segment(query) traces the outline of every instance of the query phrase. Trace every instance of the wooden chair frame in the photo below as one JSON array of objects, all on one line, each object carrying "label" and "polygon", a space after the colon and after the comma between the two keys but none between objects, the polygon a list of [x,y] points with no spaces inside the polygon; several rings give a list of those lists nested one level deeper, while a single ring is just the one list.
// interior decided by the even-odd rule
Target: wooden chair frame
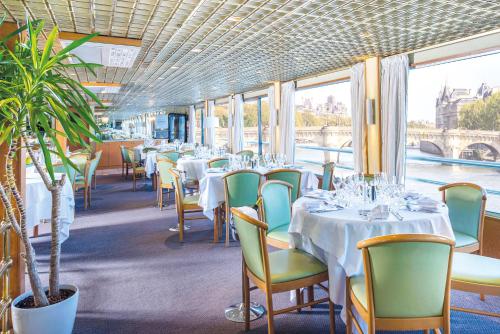
[{"label": "wooden chair frame", "polygon": [[[326,166],[331,165],[333,165],[330,172],[330,183],[328,187],[328,189],[329,191],[334,190],[333,180],[334,176],[334,172],[336,165],[336,163],[332,161],[322,164],[323,170],[325,170]],[[320,188],[322,188],[324,180],[323,175],[322,175],[319,177],[320,181]]]},{"label": "wooden chair frame", "polygon": [[[131,160],[131,165],[133,172],[132,174],[133,178],[133,189],[134,193],[136,190],[137,175],[142,175],[145,179],[146,177],[146,172],[143,168],[143,170],[138,170],[139,167],[137,162],[134,160]],[[127,149],[129,156],[130,156],[131,152],[135,159],[135,153],[133,149]],[[128,176],[128,172],[127,170],[127,174]]]},{"label": "wooden chair frame", "polygon": [[[83,187],[84,193],[84,209],[86,210],[90,206],[91,198],[91,184],[88,183],[88,177],[87,177],[89,172],[91,160],[87,160],[85,165],[83,179],[84,177],[84,183]],[[75,192],[79,190],[80,188],[75,182],[73,186],[73,191]]]},{"label": "wooden chair frame", "polygon": [[[368,324],[368,334],[375,334],[377,329],[388,330],[424,330],[428,334],[430,329],[434,329],[436,333],[439,333],[439,328],[443,328],[444,334],[450,334],[450,295],[452,262],[454,241],[444,237],[434,235],[412,234],[397,234],[372,238],[358,242],[357,247],[362,250],[367,300],[367,310],[356,297],[351,288],[349,276],[346,280],[346,309],[347,313],[346,334],[352,334],[352,325],[353,323],[359,333],[363,333],[361,327],[353,313],[352,306],[355,308],[361,317]],[[370,257],[368,248],[372,246],[397,242],[432,242],[450,245],[450,253],[449,258],[443,309],[443,315],[436,317],[404,318],[380,318],[375,316],[375,311]]]},{"label": "wooden chair frame", "polygon": [[[225,212],[226,235],[225,236],[225,247],[229,246],[229,228],[231,217],[230,213],[231,207],[229,206],[228,193],[227,177],[240,173],[253,173],[259,175],[259,183],[258,187],[260,188],[260,186],[262,174],[256,171],[249,169],[241,169],[243,170],[238,170],[230,172],[225,174],[222,178],[224,182]],[[257,195],[257,199],[258,201],[258,197]]]},{"label": "wooden chair frame", "polygon": [[121,144],[120,149],[121,149],[122,167],[122,178],[124,175],[126,180],[128,177],[129,168],[131,168],[131,166],[129,162],[127,161],[126,160],[124,155],[122,149],[126,150],[130,149]]},{"label": "wooden chair frame", "polygon": [[[287,172],[291,172],[298,173],[299,175],[298,183],[297,196],[297,200],[301,195],[301,190],[302,172],[299,170],[295,169],[283,168],[278,168],[280,169],[275,169],[268,172],[264,174],[266,181],[270,181],[269,178],[269,176],[279,173]],[[292,204],[294,202],[293,198],[292,200]]]},{"label": "wooden chair frame", "polygon": [[[494,286],[490,285],[461,281],[452,279],[451,284],[451,288],[457,290],[474,293],[480,294],[482,300],[484,300],[484,295],[500,296],[500,286]],[[490,316],[495,317],[500,317],[500,313],[496,313],[478,310],[466,308],[456,307],[451,307],[451,309],[463,312],[472,313],[480,315]]]},{"label": "wooden chair frame", "polygon": [[[175,194],[175,187],[171,184],[165,184],[161,182],[161,178],[159,174],[159,170],[158,169],[155,173],[157,181],[157,199],[160,210],[163,210],[163,189],[167,189],[167,201],[171,200],[170,199],[170,194],[172,190],[173,190]],[[157,158],[157,163],[163,161],[163,162],[167,162],[172,164],[172,168],[177,168],[177,164],[171,160],[166,158]]]},{"label": "wooden chair frame", "polygon": [[[268,180],[260,185],[258,193],[258,201],[257,201],[259,212],[259,216],[261,221],[267,224],[265,213],[265,209],[263,203],[262,195],[262,191],[267,185],[274,184],[281,184],[288,187],[289,197],[291,201],[291,193],[292,185],[286,182],[279,180]],[[271,238],[266,235],[267,244],[277,248],[284,249],[289,249],[289,244],[282,241]],[[290,208],[290,212],[293,210]]]},{"label": "wooden chair frame", "polygon": [[[243,258],[243,299],[245,314],[245,331],[250,330],[250,291],[257,288],[261,290],[265,293],[266,297],[268,324],[268,334],[274,334],[274,316],[286,313],[322,303],[328,302],[329,306],[330,328],[330,334],[335,334],[335,321],[334,306],[329,297],[298,304],[297,305],[278,310],[274,310],[272,295],[276,293],[286,292],[295,290],[296,291],[316,284],[325,291],[329,290],[321,283],[328,280],[328,272],[292,281],[272,284],[271,279],[271,274],[269,265],[268,246],[267,248],[266,235],[268,225],[245,214],[236,208],[231,209],[232,214],[258,227],[261,247],[260,251],[263,260],[264,268],[264,275],[265,279],[263,280],[254,275],[248,267]],[[250,289],[250,280],[254,283],[256,287]]]},{"label": "wooden chair frame", "polygon": [[[196,204],[185,204],[182,199],[182,198],[178,184],[183,182],[180,179],[180,174],[178,170],[174,169],[168,172],[174,177],[175,187],[175,194],[176,208],[178,216],[179,232],[179,242],[183,243],[184,239],[184,221],[189,220],[203,220],[208,219],[204,216],[185,217],[185,214],[187,214],[203,212],[203,208]],[[214,219],[214,241],[217,236],[218,240],[218,230],[216,225],[216,221]]]},{"label": "wooden chair frame", "polygon": [[481,187],[473,183],[463,182],[458,182],[445,185],[438,188],[442,193],[442,201],[446,204],[446,190],[454,187],[461,186],[469,187],[473,188],[482,192],[482,200],[480,217],[480,221],[478,227],[478,242],[474,244],[462,247],[455,248],[455,251],[459,252],[470,253],[474,253],[478,252],[479,255],[482,255],[483,251],[482,241],[483,237],[484,224],[485,214],[485,207],[487,198],[486,191]]}]

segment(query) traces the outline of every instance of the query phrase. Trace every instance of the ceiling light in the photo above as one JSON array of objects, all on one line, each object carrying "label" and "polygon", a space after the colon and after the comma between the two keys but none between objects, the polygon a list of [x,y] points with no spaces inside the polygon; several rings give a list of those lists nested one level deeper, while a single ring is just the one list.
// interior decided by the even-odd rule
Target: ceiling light
[{"label": "ceiling light", "polygon": [[228,21],[236,22],[240,22],[242,19],[242,17],[234,16],[232,16],[228,18]]},{"label": "ceiling light", "polygon": [[192,49],[191,52],[199,53],[202,52],[202,49],[196,48],[197,49]]},{"label": "ceiling light", "polygon": [[94,82],[93,82],[82,82],[81,84],[88,89],[94,93],[109,94],[115,94],[119,92],[121,88],[121,84],[117,83]]},{"label": "ceiling light", "polygon": [[172,66],[171,69],[177,69],[180,67],[176,66]]}]

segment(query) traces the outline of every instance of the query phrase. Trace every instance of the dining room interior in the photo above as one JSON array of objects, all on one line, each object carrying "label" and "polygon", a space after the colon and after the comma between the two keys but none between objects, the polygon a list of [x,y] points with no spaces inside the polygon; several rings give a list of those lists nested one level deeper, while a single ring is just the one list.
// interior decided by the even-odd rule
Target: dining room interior
[{"label": "dining room interior", "polygon": [[21,334],[146,333],[330,333],[500,333],[500,2],[485,0],[0,0],[0,300],[1,332]]}]

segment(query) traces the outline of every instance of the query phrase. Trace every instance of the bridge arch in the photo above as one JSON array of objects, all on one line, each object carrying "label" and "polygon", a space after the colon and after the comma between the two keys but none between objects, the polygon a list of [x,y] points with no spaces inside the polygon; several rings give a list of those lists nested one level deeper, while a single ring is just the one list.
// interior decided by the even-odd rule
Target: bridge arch
[{"label": "bridge arch", "polygon": [[423,153],[428,153],[441,156],[444,156],[444,151],[442,147],[438,144],[434,142],[426,140],[421,140],[420,143],[420,151],[425,152]]},{"label": "bridge arch", "polygon": [[473,143],[468,145],[461,149],[459,157],[462,159],[485,160],[497,161],[500,157],[499,149],[495,148],[493,145],[486,143],[480,142],[476,142],[478,143]]}]

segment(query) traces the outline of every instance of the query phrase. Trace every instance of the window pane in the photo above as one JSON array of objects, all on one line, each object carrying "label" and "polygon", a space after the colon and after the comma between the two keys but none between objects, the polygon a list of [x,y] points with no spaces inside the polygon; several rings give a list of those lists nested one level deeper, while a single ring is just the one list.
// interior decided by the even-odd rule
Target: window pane
[{"label": "window pane", "polygon": [[201,108],[195,110],[196,127],[195,138],[195,142],[201,144],[201,130],[202,132],[201,125],[201,116],[203,112],[203,109]]},{"label": "window pane", "polygon": [[250,149],[257,153],[258,151],[258,130],[257,107],[257,99],[252,99],[244,102],[244,149]]},{"label": "window pane", "polygon": [[320,173],[325,162],[333,161],[337,162],[336,175],[352,174],[353,167],[351,123],[350,100],[350,82],[339,83],[306,89],[298,90],[295,95],[296,117],[296,134],[295,161],[300,164],[305,164],[310,168]]},{"label": "window pane", "polygon": [[216,147],[228,146],[228,104],[221,104],[215,106],[215,117],[217,117],[219,121],[219,126],[216,130],[216,136],[215,143]]},{"label": "window pane", "polygon": [[270,136],[269,125],[270,112],[269,109],[269,101],[268,97],[264,97],[266,98],[261,98],[261,106],[262,128],[262,153],[264,154],[269,152],[270,148],[270,141],[269,134]]},{"label": "window pane", "polygon": [[440,194],[437,188],[443,184],[455,182],[472,182],[480,185],[488,191],[487,210],[500,212],[500,68],[500,54],[490,54],[411,70],[409,77],[409,91],[406,177],[407,187],[423,192],[439,200]]}]

